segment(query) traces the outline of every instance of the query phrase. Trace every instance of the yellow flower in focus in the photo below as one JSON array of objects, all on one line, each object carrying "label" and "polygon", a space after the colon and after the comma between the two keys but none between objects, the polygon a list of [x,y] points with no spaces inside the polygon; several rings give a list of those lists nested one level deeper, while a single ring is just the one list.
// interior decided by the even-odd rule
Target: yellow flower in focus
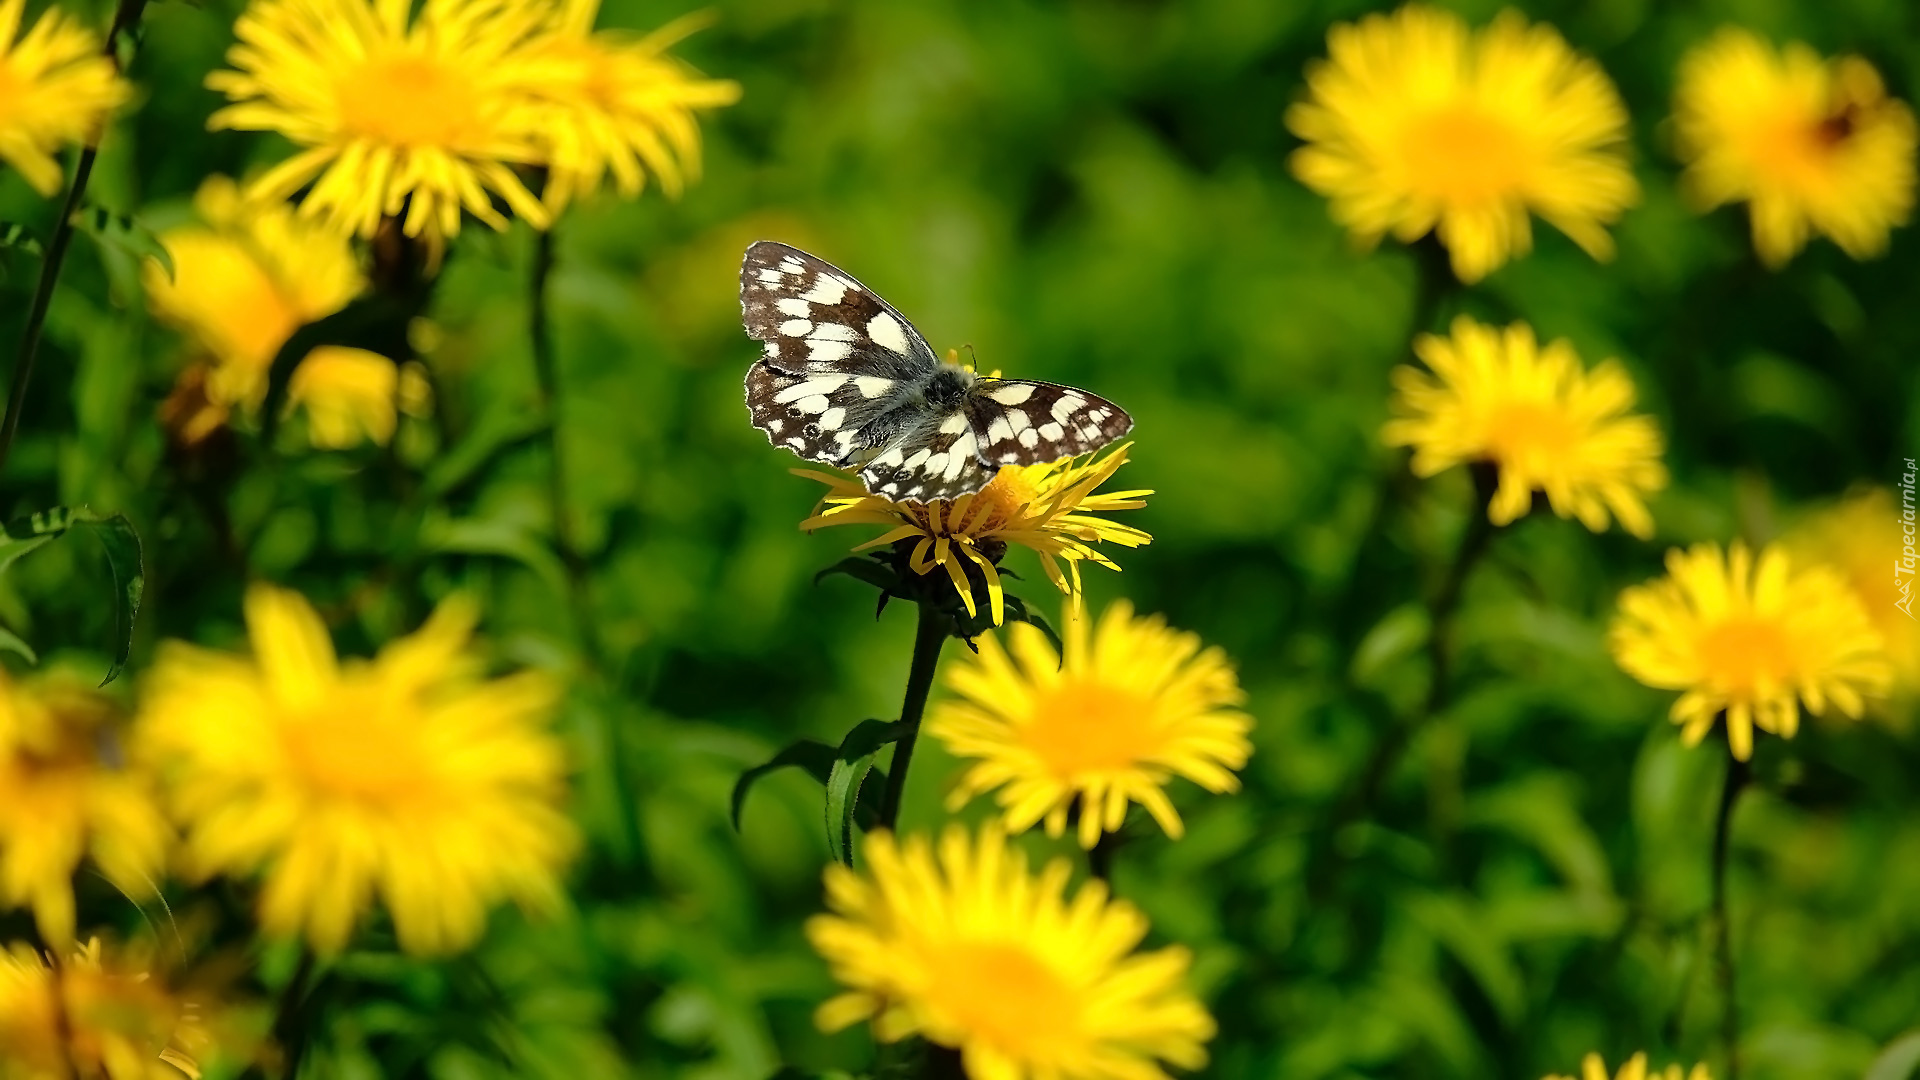
[{"label": "yellow flower in focus", "polygon": [[151,672],[140,726],[141,748],[169,783],[172,809],[186,827],[185,862],[193,874],[267,872],[259,917],[273,936],[303,935],[321,952],[338,952],[376,895],[391,914],[402,948],[413,954],[458,951],[480,936],[490,904],[507,897],[537,911],[554,911],[563,901],[556,875],[576,845],[574,829],[561,811],[566,769],[561,743],[544,728],[557,694],[552,682],[532,672],[484,680],[467,648],[477,611],[461,597],[447,600],[419,632],[386,645],[374,660],[337,660],[325,627],[306,600],[294,593],[259,584],[247,592],[246,618],[255,657],[250,659],[170,641]]},{"label": "yellow flower in focus", "polygon": [[552,65],[553,78],[542,84],[551,110],[543,126],[554,164],[542,197],[555,213],[574,197],[593,194],[609,171],[622,198],[637,197],[650,171],[669,195],[677,195],[688,180],[698,176],[701,141],[693,110],[731,105],[740,98],[740,85],[729,80],[706,80],[687,65],[667,55],[667,49],[700,27],[703,16],[683,17],[635,41],[618,32],[591,32],[601,0],[564,0],[556,28],[541,43],[540,52]]},{"label": "yellow flower in focus", "polygon": [[1250,757],[1252,719],[1238,708],[1245,700],[1230,662],[1219,647],[1205,648],[1197,635],[1170,628],[1161,617],[1135,618],[1129,602],[1110,605],[1091,634],[1086,615],[1070,607],[1064,627],[1064,659],[1036,627],[1021,622],[1008,628],[1009,648],[983,634],[976,655],[965,655],[947,671],[947,682],[960,698],[936,703],[926,730],[957,757],[976,759],[949,797],[949,809],[957,810],[976,794],[996,788],[1009,831],[1022,832],[1044,818],[1049,835],[1060,836],[1076,799],[1081,808],[1077,835],[1083,847],[1093,848],[1102,832],[1119,829],[1130,801],[1141,803],[1172,838],[1184,834],[1181,820],[1162,789],[1173,775],[1182,776],[1217,794],[1238,789],[1237,771]]},{"label": "yellow flower in focus", "polygon": [[1549,222],[1598,260],[1610,258],[1614,247],[1605,228],[1638,199],[1638,188],[1626,162],[1627,112],[1600,65],[1574,52],[1550,25],[1532,25],[1510,10],[1476,34],[1455,14],[1417,3],[1330,30],[1328,59],[1308,67],[1308,98],[1289,109],[1285,122],[1306,144],[1291,157],[1292,170],[1309,188],[1330,199],[1334,218],[1368,246],[1390,233],[1404,243],[1436,230],[1461,281],[1474,282],[1531,247],[1529,212]]},{"label": "yellow flower in focus", "polygon": [[1036,877],[997,830],[987,829],[976,842],[956,825],[946,831],[936,852],[923,835],[898,843],[883,831],[867,837],[868,875],[834,864],[825,871],[830,914],[809,919],[805,932],[848,991],[826,1002],[815,1015],[819,1027],[831,1032],[871,1018],[876,1037],[888,1042],[918,1034],[939,1045],[960,1049],[966,1074],[974,1080],[1165,1080],[1156,1058],[1189,1070],[1205,1064],[1204,1044],[1216,1031],[1211,1017],[1182,986],[1190,955],[1178,946],[1138,955],[1132,952],[1148,931],[1147,921],[1130,903],[1109,899],[1104,882],[1089,882],[1069,901],[1064,895],[1071,867],[1056,858]]},{"label": "yellow flower in focus", "polygon": [[75,681],[55,675],[18,682],[0,670],[0,794],[0,907],[31,907],[41,938],[61,948],[72,947],[76,918],[72,879],[83,858],[89,858],[115,887],[136,898],[152,894],[165,860],[170,831],[143,776],[111,765],[116,714],[110,700]]},{"label": "yellow flower in focus", "polygon": [[1688,164],[1682,182],[1696,203],[1707,210],[1729,202],[1749,201],[1753,242],[1764,263],[1774,268],[1784,264],[1816,233],[1828,236],[1854,259],[1884,252],[1891,227],[1907,222],[1914,202],[1916,134],[1914,116],[1906,104],[1888,97],[1878,72],[1862,58],[1844,57],[1829,63],[1804,44],[1794,43],[1779,51],[1747,30],[1726,27],[1683,59],[1675,105],[1675,126],[1679,153]]},{"label": "yellow flower in focus", "polygon": [[[1130,444],[1123,444],[1100,458],[1078,462],[1074,459],[1028,466],[1005,466],[981,491],[949,501],[897,502],[869,493],[858,479],[798,468],[794,473],[827,483],[829,490],[801,529],[810,530],[832,525],[857,524],[890,526],[889,531],[853,550],[913,540],[910,564],[915,573],[928,574],[937,565],[946,571],[970,615],[978,613],[968,574],[977,570],[986,584],[994,625],[1004,622],[1004,591],[996,565],[1011,543],[1037,551],[1049,579],[1071,599],[1080,595],[1080,561],[1120,569],[1094,545],[1105,540],[1133,549],[1152,541],[1146,532],[1100,518],[1095,514],[1142,507],[1150,489],[1093,494],[1126,460]],[[1068,563],[1064,574],[1058,561]]]},{"label": "yellow flower in focus", "polygon": [[440,243],[459,232],[462,210],[499,230],[507,225],[492,196],[539,229],[549,225],[548,212],[514,173],[513,165],[543,163],[541,111],[531,94],[541,75],[532,47],[553,10],[540,0],[427,0],[413,19],[410,0],[252,0],[234,27],[238,42],[227,55],[235,70],[214,72],[206,83],[235,102],[212,116],[209,127],[278,132],[305,149],[249,184],[249,198],[283,201],[311,183],[299,209],[337,231],[372,238],[382,217],[402,215],[404,234]]},{"label": "yellow flower in focus", "polygon": [[[1710,1072],[1704,1063],[1697,1064],[1689,1071],[1684,1071],[1680,1064],[1671,1064],[1664,1071],[1649,1072],[1645,1053],[1637,1053],[1622,1065],[1613,1080],[1712,1080]],[[1582,1072],[1578,1080],[1609,1080],[1603,1057],[1596,1053],[1590,1053],[1583,1059]],[[1560,1076],[1556,1074],[1544,1080],[1575,1080],[1575,1078]]]},{"label": "yellow flower in focus", "polygon": [[1852,495],[1814,515],[1786,539],[1796,561],[1823,562],[1838,572],[1858,597],[1871,623],[1885,644],[1896,690],[1910,696],[1920,692],[1920,622],[1906,612],[1920,599],[1920,590],[1914,587],[1920,565],[1902,574],[1907,559],[1905,525],[1890,491],[1879,487]]},{"label": "yellow flower in focus", "polygon": [[288,387],[288,404],[306,409],[309,437],[314,446],[325,449],[348,448],[366,439],[383,446],[392,438],[397,424],[396,408],[413,416],[426,416],[429,399],[428,385],[417,364],[396,365],[390,358],[364,350],[324,345],[313,350],[294,371]]},{"label": "yellow flower in focus", "polygon": [[1748,549],[1737,541],[1726,555],[1717,544],[1698,544],[1689,550],[1671,549],[1667,555],[1668,577],[1623,591],[1609,637],[1610,650],[1623,671],[1651,687],[1684,691],[1670,712],[1688,745],[1697,745],[1724,712],[1731,751],[1741,761],[1751,757],[1754,726],[1790,739],[1798,729],[1800,703],[1817,716],[1833,703],[1845,716],[1860,717],[1866,697],[1885,695],[1891,676],[1883,646],[1856,597],[1839,574],[1823,565],[1796,566],[1781,546],[1764,548],[1756,565]]},{"label": "yellow flower in focus", "polygon": [[109,113],[132,96],[130,87],[103,53],[101,40],[56,6],[46,9],[25,36],[17,38],[24,13],[25,0],[0,0],[0,160],[16,168],[40,195],[53,195],[60,187],[64,173],[54,154],[65,145],[94,143]]},{"label": "yellow flower in focus", "polygon": [[1488,510],[1494,525],[1509,524],[1531,509],[1533,491],[1543,491],[1557,516],[1576,517],[1595,533],[1607,529],[1610,512],[1634,536],[1650,537],[1653,523],[1642,498],[1666,485],[1661,436],[1650,418],[1629,413],[1635,390],[1626,372],[1610,359],[1587,372],[1569,343],[1559,339],[1540,349],[1531,327],[1518,322],[1502,331],[1463,317],[1455,320],[1450,338],[1421,334],[1414,349],[1433,373],[1402,366],[1393,373],[1396,418],[1382,432],[1388,445],[1414,447],[1412,471],[1425,478],[1464,462],[1485,461],[1498,466],[1499,484]]},{"label": "yellow flower in focus", "polygon": [[182,1000],[152,975],[149,964],[135,956],[112,956],[95,938],[61,963],[51,964],[25,945],[15,944],[0,951],[0,1075],[12,1080],[67,1080],[72,1077],[104,1077],[113,1080],[178,1080],[182,1076],[196,1079],[202,1075],[193,1055],[210,1041],[193,1003]]}]

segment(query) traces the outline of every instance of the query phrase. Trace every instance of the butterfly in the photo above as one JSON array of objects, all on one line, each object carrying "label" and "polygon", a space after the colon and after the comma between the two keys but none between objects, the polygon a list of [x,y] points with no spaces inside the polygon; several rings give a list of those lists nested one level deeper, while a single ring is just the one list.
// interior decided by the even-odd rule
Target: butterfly
[{"label": "butterfly", "polygon": [[739,284],[746,333],[763,343],[763,355],[750,366],[745,380],[746,402],[754,425],[802,458],[856,471],[870,492],[902,503],[950,500],[982,489],[1003,466],[1050,462],[1095,451],[1130,432],[1133,419],[1115,404],[1085,391],[1052,383],[981,376],[959,364],[939,360],[919,332],[895,308],[849,275],[821,259],[784,244],[760,240],[746,250]]}]

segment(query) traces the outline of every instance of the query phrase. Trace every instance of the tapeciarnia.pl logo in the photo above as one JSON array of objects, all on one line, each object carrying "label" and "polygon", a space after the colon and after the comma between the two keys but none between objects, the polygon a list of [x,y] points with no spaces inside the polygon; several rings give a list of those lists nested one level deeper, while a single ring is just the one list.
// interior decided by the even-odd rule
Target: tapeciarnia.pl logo
[{"label": "tapeciarnia.pl logo", "polygon": [[1916,460],[1907,457],[1901,481],[1901,526],[1903,543],[1902,552],[1895,565],[1895,584],[1899,597],[1894,604],[1911,618],[1916,618],[1912,609],[1913,597],[1911,590],[1916,569],[1916,523],[1915,490],[1916,470]]}]

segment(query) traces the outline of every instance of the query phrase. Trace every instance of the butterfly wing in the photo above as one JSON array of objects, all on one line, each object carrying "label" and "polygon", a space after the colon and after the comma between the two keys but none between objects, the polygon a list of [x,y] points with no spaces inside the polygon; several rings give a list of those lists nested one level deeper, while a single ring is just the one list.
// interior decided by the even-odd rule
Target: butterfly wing
[{"label": "butterfly wing", "polygon": [[1129,414],[1114,403],[1083,390],[1054,383],[1008,379],[983,379],[974,385],[966,404],[966,414],[978,442],[980,458],[992,466],[1038,464],[1091,453],[1125,436],[1134,424]]},{"label": "butterfly wing", "polygon": [[861,467],[892,441],[911,411],[899,408],[893,390],[899,383],[883,377],[828,373],[794,374],[782,370],[762,359],[750,365],[745,381],[746,401],[753,424],[767,434],[771,443],[791,450],[804,459],[850,468]]},{"label": "butterfly wing", "polygon": [[939,364],[931,349],[907,319],[874,292],[831,264],[784,244],[762,240],[748,247],[742,264],[740,286],[743,320],[748,334],[763,343],[763,362],[787,374],[836,374],[908,382],[932,376]]}]

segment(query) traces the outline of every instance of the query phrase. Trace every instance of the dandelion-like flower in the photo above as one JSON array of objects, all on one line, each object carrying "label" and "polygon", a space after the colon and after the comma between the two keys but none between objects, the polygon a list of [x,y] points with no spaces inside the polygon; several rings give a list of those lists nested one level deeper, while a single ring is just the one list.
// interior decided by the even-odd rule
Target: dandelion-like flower
[{"label": "dandelion-like flower", "polygon": [[1684,691],[1670,711],[1688,745],[1697,745],[1724,713],[1731,752],[1741,761],[1751,758],[1754,726],[1790,739],[1797,731],[1801,704],[1818,716],[1831,704],[1848,717],[1860,717],[1866,697],[1886,694],[1891,676],[1882,643],[1856,597],[1837,573],[1822,565],[1796,566],[1782,547],[1768,546],[1756,562],[1744,544],[1736,542],[1727,554],[1715,543],[1667,552],[1668,577],[1624,590],[1610,634],[1610,650],[1624,671],[1651,687]]},{"label": "dandelion-like flower", "polygon": [[1857,493],[1819,511],[1787,537],[1788,547],[1796,561],[1823,562],[1839,573],[1859,599],[1869,619],[1885,644],[1896,688],[1908,694],[1920,692],[1920,622],[1908,613],[1920,598],[1915,572],[1900,573],[1905,563],[1900,511],[1888,489],[1875,488]]},{"label": "dandelion-like flower", "polygon": [[1091,632],[1085,614],[1071,608],[1064,624],[1064,658],[1036,627],[1022,622],[1009,627],[1007,649],[987,634],[978,641],[978,656],[963,656],[945,677],[959,697],[936,704],[926,730],[957,757],[975,759],[949,798],[954,810],[977,794],[996,788],[1008,830],[1020,832],[1044,819],[1049,835],[1062,835],[1070,808],[1079,802],[1078,836],[1082,846],[1093,848],[1102,832],[1118,830],[1130,802],[1140,802],[1171,837],[1182,836],[1183,824],[1162,788],[1174,775],[1184,776],[1215,794],[1232,791],[1252,749],[1247,737],[1253,720],[1237,708],[1246,700],[1224,651],[1204,646],[1197,635],[1171,628],[1158,616],[1136,618],[1129,602],[1111,604]]},{"label": "dandelion-like flower", "polygon": [[1779,51],[1747,30],[1726,28],[1684,58],[1676,97],[1675,126],[1679,153],[1688,164],[1682,182],[1696,203],[1707,209],[1731,202],[1748,201],[1754,244],[1764,263],[1775,268],[1787,262],[1815,233],[1827,236],[1856,260],[1884,252],[1891,227],[1906,223],[1914,204],[1916,125],[1908,105],[1887,96],[1881,77],[1867,61],[1851,56],[1828,61],[1800,42]]},{"label": "dandelion-like flower", "polygon": [[267,872],[259,916],[267,932],[279,936],[303,935],[322,952],[338,951],[377,894],[392,917],[402,948],[418,955],[460,950],[479,936],[490,904],[509,897],[534,910],[554,910],[562,901],[556,874],[575,846],[574,830],[561,811],[566,769],[562,746],[544,727],[556,697],[552,682],[532,672],[484,680],[467,645],[477,613],[458,597],[445,601],[420,631],[386,646],[373,661],[337,659],[325,627],[306,599],[264,584],[250,589],[245,602],[252,659],[168,642],[152,671],[140,724],[143,749],[169,782],[172,809],[185,826],[184,863],[191,874]]},{"label": "dandelion-like flower", "polygon": [[[1697,1064],[1688,1072],[1680,1064],[1671,1064],[1664,1070],[1656,1072],[1649,1070],[1645,1053],[1640,1051],[1622,1065],[1613,1080],[1712,1080],[1710,1072],[1704,1063]],[[1598,1053],[1589,1053],[1583,1060],[1580,1080],[1609,1080],[1604,1060]],[[1575,1080],[1575,1078],[1553,1075],[1544,1080]]]},{"label": "dandelion-like flower", "polygon": [[677,195],[699,172],[700,142],[695,110],[732,105],[740,96],[740,86],[730,80],[708,80],[666,51],[702,25],[702,16],[684,17],[636,40],[616,31],[591,32],[601,0],[563,0],[556,26],[540,43],[539,53],[551,66],[552,78],[543,82],[542,91],[551,110],[543,126],[553,165],[542,197],[555,213],[573,197],[593,194],[608,173],[622,198],[638,196],[650,172],[669,195]]},{"label": "dandelion-like flower", "polygon": [[1609,259],[1614,246],[1605,228],[1638,199],[1638,189],[1626,162],[1627,112],[1600,65],[1573,51],[1550,25],[1529,25],[1517,13],[1505,12],[1476,34],[1455,14],[1417,3],[1330,30],[1328,59],[1308,68],[1308,98],[1287,111],[1287,126],[1307,143],[1290,160],[1294,172],[1307,186],[1330,199],[1334,218],[1368,246],[1387,233],[1406,243],[1435,230],[1460,280],[1473,282],[1531,247],[1529,212],[1548,221],[1597,259]]},{"label": "dandelion-like flower", "polygon": [[969,571],[978,571],[986,585],[994,625],[1004,622],[1004,590],[996,565],[1011,543],[1037,551],[1049,579],[1071,600],[1081,593],[1080,562],[1089,561],[1117,571],[1120,567],[1094,545],[1106,540],[1132,549],[1151,542],[1149,533],[1096,516],[1100,513],[1139,508],[1150,489],[1094,494],[1125,462],[1130,444],[1124,444],[1098,458],[1003,468],[981,491],[955,499],[929,503],[897,502],[869,493],[858,479],[798,468],[795,473],[825,482],[829,488],[815,512],[800,527],[809,530],[831,525],[860,524],[890,526],[887,532],[854,550],[912,540],[911,568],[923,576],[938,566],[947,573],[970,615],[978,613]]},{"label": "dandelion-like flower", "polygon": [[307,355],[294,371],[288,386],[288,405],[305,409],[310,442],[322,449],[350,448],[366,439],[383,446],[394,436],[398,411],[414,416],[427,415],[430,394],[426,380],[417,364],[396,365],[390,358],[364,350],[322,345]]},{"label": "dandelion-like flower", "polygon": [[534,95],[544,73],[533,47],[554,15],[551,6],[538,0],[427,0],[415,19],[409,0],[253,0],[234,27],[238,42],[227,56],[235,70],[214,72],[206,83],[235,102],[212,116],[210,127],[277,132],[306,148],[251,183],[248,197],[278,202],[310,184],[300,210],[337,230],[372,238],[382,217],[403,215],[404,234],[440,243],[459,232],[462,210],[499,230],[508,224],[491,199],[497,195],[513,213],[542,229],[550,222],[548,211],[513,172],[513,165],[550,163],[541,128],[544,112]]},{"label": "dandelion-like flower", "polygon": [[1666,485],[1661,436],[1650,418],[1629,413],[1635,390],[1626,372],[1610,359],[1587,372],[1569,343],[1559,339],[1540,349],[1532,329],[1521,322],[1500,330],[1463,317],[1455,320],[1450,338],[1424,334],[1415,340],[1415,351],[1433,373],[1402,366],[1394,372],[1396,418],[1384,427],[1387,444],[1414,447],[1412,467],[1417,476],[1431,476],[1463,462],[1484,461],[1498,466],[1499,485],[1488,510],[1494,524],[1507,525],[1529,511],[1534,491],[1543,491],[1557,516],[1576,517],[1596,533],[1608,528],[1610,511],[1628,531],[1643,538],[1652,535],[1652,522],[1642,498]]},{"label": "dandelion-like flower", "polygon": [[194,1003],[184,1000],[151,973],[150,965],[138,956],[111,953],[95,938],[55,964],[22,943],[0,950],[0,1074],[14,1080],[63,1080],[70,1077],[106,1077],[112,1080],[178,1080],[202,1075],[195,1057],[211,1042]]},{"label": "dandelion-like flower", "polygon": [[109,700],[68,677],[52,676],[18,682],[0,670],[0,797],[0,907],[31,907],[41,938],[64,949],[73,945],[76,919],[72,878],[83,858],[89,858],[115,886],[134,898],[153,893],[171,834],[144,777],[109,763],[118,715]]},{"label": "dandelion-like flower", "polygon": [[102,50],[100,38],[57,7],[47,8],[24,37],[18,36],[26,0],[0,0],[0,160],[16,168],[41,195],[52,195],[59,189],[64,172],[53,154],[65,145],[94,143],[109,113],[129,99],[132,90]]},{"label": "dandelion-like flower", "polygon": [[1065,859],[1055,859],[1037,876],[1029,873],[1025,857],[992,828],[975,840],[957,826],[948,828],[936,851],[923,835],[898,843],[887,833],[872,833],[864,848],[871,867],[865,876],[835,864],[825,872],[830,913],[808,922],[807,935],[848,991],[823,1004],[816,1017],[829,1032],[871,1018],[877,1038],[891,1042],[917,1033],[940,1045],[960,1049],[966,1073],[975,1080],[1165,1080],[1157,1059],[1188,1069],[1205,1064],[1204,1042],[1216,1031],[1210,1015],[1182,986],[1190,955],[1179,946],[1135,954],[1149,924],[1133,905],[1109,898],[1104,882],[1089,882],[1069,901],[1064,894],[1071,870]]}]

